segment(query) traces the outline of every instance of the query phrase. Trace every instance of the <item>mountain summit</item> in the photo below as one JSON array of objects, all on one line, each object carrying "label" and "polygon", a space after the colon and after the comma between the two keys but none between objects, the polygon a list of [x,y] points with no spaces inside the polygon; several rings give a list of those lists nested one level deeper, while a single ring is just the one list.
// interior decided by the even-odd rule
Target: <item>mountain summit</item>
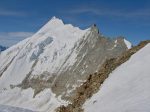
[{"label": "mountain summit", "polygon": [[14,106],[21,107],[37,111],[46,111],[53,110],[60,105],[72,101],[72,97],[75,93],[75,89],[83,83],[87,78],[90,74],[96,72],[106,59],[119,56],[123,52],[130,48],[129,42],[122,38],[113,39],[107,38],[101,35],[97,27],[93,26],[87,29],[83,30],[70,24],[64,24],[63,21],[55,17],[54,17],[36,33],[31,37],[26,39],[11,47],[5,51],[0,54],[0,104],[4,104]]}]

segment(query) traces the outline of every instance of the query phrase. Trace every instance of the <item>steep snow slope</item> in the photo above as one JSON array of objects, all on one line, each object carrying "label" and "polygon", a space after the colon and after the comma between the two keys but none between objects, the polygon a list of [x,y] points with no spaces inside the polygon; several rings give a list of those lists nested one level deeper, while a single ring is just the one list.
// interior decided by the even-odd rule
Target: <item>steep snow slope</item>
[{"label": "steep snow slope", "polygon": [[88,100],[84,105],[85,112],[149,112],[150,110],[150,74],[149,76],[150,72],[149,66],[150,68],[150,44],[149,44],[143,48],[131,57],[128,61],[117,68],[114,72],[110,74],[109,78],[105,80],[98,93],[94,94],[91,99]]},{"label": "steep snow slope", "polygon": [[119,55],[128,49],[123,39],[123,38],[112,39],[106,38],[100,34],[95,25],[85,30],[82,30],[69,24],[65,24],[58,18],[54,17],[43,27],[35,34],[31,37],[26,39],[10,48],[0,54],[0,104],[2,104],[20,107],[26,108],[32,110],[39,111],[43,111],[54,110],[58,106],[62,104],[66,104],[68,102],[60,100],[62,99],[66,100],[70,99],[73,94],[76,87],[83,83],[90,74],[95,72],[107,58],[115,57]]}]

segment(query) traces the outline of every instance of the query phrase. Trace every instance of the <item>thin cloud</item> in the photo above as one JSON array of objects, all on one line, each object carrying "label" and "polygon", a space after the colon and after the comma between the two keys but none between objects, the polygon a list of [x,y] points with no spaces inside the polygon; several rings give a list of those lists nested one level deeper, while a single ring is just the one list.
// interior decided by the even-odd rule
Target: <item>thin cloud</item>
[{"label": "thin cloud", "polygon": [[101,8],[91,7],[77,7],[79,8],[75,8],[71,10],[66,11],[65,13],[68,14],[82,14],[87,13],[92,14],[98,16],[105,16],[124,17],[128,18],[130,17],[134,18],[138,17],[142,18],[143,16],[143,18],[148,17],[149,19],[150,15],[150,9],[133,10],[129,11],[125,11],[118,9]]},{"label": "thin cloud", "polygon": [[0,16],[26,16],[26,13],[17,11],[13,11],[4,9],[0,9]]},{"label": "thin cloud", "polygon": [[28,37],[31,37],[33,34],[33,32],[0,32],[0,45],[7,46],[11,46],[17,43],[22,40],[23,40]]}]

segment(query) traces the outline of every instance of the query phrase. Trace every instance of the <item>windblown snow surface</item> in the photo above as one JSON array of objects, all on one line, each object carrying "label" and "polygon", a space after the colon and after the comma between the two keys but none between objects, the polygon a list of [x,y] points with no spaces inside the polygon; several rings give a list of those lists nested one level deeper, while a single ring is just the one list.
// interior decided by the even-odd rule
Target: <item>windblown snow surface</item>
[{"label": "windblown snow surface", "polygon": [[150,112],[150,44],[149,44],[143,48],[135,54],[126,62],[120,66],[114,71],[110,74],[109,78],[107,79],[106,80],[100,88],[99,92],[95,94],[88,100],[86,102],[83,107],[85,110],[85,112]]}]

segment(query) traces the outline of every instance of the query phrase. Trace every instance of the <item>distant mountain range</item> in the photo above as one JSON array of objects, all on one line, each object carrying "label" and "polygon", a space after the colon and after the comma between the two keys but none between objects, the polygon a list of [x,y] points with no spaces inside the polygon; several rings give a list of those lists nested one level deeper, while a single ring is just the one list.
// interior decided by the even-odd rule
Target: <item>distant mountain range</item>
[{"label": "distant mountain range", "polygon": [[7,48],[8,47],[1,46],[0,44],[0,52],[6,50]]}]

